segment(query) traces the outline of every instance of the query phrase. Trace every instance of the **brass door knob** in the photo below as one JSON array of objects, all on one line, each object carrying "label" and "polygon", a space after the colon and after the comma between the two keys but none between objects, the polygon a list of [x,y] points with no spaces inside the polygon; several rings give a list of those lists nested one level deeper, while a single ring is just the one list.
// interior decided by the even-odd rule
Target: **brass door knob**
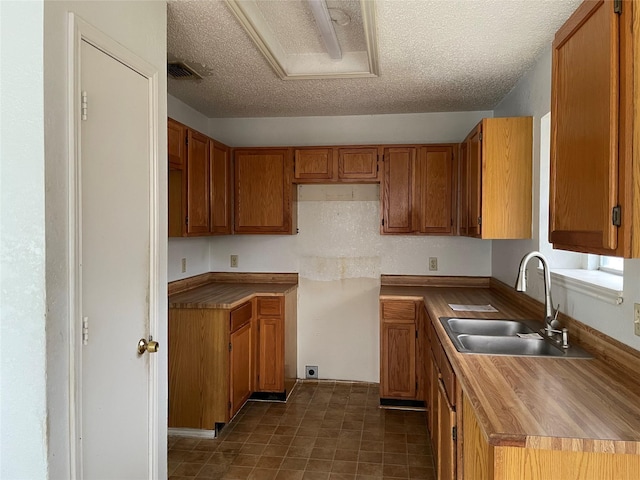
[{"label": "brass door knob", "polygon": [[141,338],[138,343],[137,350],[140,355],[144,354],[145,352],[154,353],[158,351],[159,347],[159,343],[150,339],[148,342],[145,338]]}]

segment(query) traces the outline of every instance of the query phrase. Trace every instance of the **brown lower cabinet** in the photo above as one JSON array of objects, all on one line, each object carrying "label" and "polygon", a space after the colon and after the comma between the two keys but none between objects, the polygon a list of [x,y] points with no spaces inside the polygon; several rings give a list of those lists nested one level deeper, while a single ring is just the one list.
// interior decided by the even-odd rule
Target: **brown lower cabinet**
[{"label": "brown lower cabinet", "polygon": [[381,337],[380,366],[380,395],[382,403],[407,402],[412,405],[423,405],[425,394],[425,372],[424,349],[425,323],[417,302],[400,300],[387,301],[383,300],[380,304],[380,333]]},{"label": "brown lower cabinet", "polygon": [[259,296],[233,309],[211,308],[169,308],[169,416],[168,423],[170,428],[217,429],[228,423],[250,397],[284,399],[295,383],[297,374],[296,325],[296,291],[281,296]]}]

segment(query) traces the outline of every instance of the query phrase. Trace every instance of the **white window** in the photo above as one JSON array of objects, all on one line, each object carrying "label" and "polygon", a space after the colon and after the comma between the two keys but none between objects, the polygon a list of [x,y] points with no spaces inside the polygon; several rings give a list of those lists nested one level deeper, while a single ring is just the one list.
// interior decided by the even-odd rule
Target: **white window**
[{"label": "white window", "polygon": [[623,273],[624,262],[622,258],[605,256],[599,256],[598,269],[605,272],[614,274],[618,275],[622,275]]}]

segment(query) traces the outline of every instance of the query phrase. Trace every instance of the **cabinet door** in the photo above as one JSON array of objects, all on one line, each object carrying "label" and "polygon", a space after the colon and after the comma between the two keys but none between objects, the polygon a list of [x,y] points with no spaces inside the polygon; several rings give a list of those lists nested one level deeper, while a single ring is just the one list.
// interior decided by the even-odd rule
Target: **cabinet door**
[{"label": "cabinet door", "polygon": [[416,395],[416,323],[405,323],[383,322],[382,326],[381,379],[381,397],[388,398],[415,399]]},{"label": "cabinet door", "polygon": [[187,212],[186,207],[187,199],[186,194],[187,190],[186,185],[186,154],[187,135],[185,126],[169,118],[167,123],[168,129],[168,161],[169,165],[168,180],[168,237],[181,237],[186,235],[186,222]]},{"label": "cabinet door", "polygon": [[468,190],[467,188],[468,196],[468,226],[467,235],[475,237],[481,237],[482,197],[482,150],[481,141],[482,129],[480,123],[470,135],[468,141]]},{"label": "cabinet door", "polygon": [[234,159],[235,176],[234,191],[235,207],[234,232],[255,234],[266,233],[292,233],[293,220],[292,215],[292,185],[291,181],[292,163],[290,151],[286,149],[245,150],[235,150]]},{"label": "cabinet door", "polygon": [[377,148],[340,148],[338,151],[338,179],[367,180],[373,181],[378,179],[378,152]]},{"label": "cabinet door", "polygon": [[456,438],[454,435],[454,429],[456,426],[456,417],[455,412],[452,406],[449,402],[445,391],[443,382],[441,380],[438,384],[439,422],[438,473],[437,478],[440,480],[455,480],[456,476]]},{"label": "cabinet door", "polygon": [[187,234],[206,234],[210,232],[210,164],[208,138],[200,133],[188,129],[187,187]]},{"label": "cabinet door", "polygon": [[383,215],[382,233],[413,233],[413,185],[416,149],[409,146],[409,148],[387,148],[384,152],[384,172],[382,182],[382,190],[381,194]]},{"label": "cabinet door", "polygon": [[294,153],[294,178],[297,180],[331,180],[333,177],[333,149],[329,148],[319,148],[317,149],[297,149]]},{"label": "cabinet door", "polygon": [[283,323],[281,318],[259,318],[259,367],[258,390],[265,392],[282,392],[284,389],[284,360],[283,356],[284,338]]},{"label": "cabinet door", "polygon": [[209,144],[210,152],[211,178],[210,182],[211,194],[211,233],[220,234],[231,234],[232,230],[231,219],[232,202],[231,195],[231,172],[230,149],[225,145],[210,139]]},{"label": "cabinet door", "polygon": [[459,235],[468,236],[469,211],[468,192],[469,188],[468,181],[469,177],[468,173],[469,163],[469,151],[467,142],[462,142],[459,147],[460,154],[459,159]]},{"label": "cabinet door", "polygon": [[418,160],[416,188],[418,192],[419,202],[418,214],[419,222],[419,231],[423,233],[443,235],[450,235],[454,234],[455,202],[455,167],[452,147],[445,146],[441,147],[421,147]]},{"label": "cabinet door", "polygon": [[170,118],[169,118],[167,123],[168,129],[168,159],[170,168],[183,169],[186,165],[186,127]]},{"label": "cabinet door", "polygon": [[230,341],[231,345],[230,358],[230,416],[232,417],[244,404],[251,394],[252,386],[251,365],[251,347],[252,339],[251,322],[244,325],[230,335]]},{"label": "cabinet door", "polygon": [[612,210],[618,203],[618,154],[620,74],[619,67],[620,38],[619,33],[619,16],[614,11],[614,2],[584,2],[556,35],[553,46],[552,81],[550,227],[549,238],[551,243],[566,248],[597,253],[611,254],[618,247],[617,228],[612,221]]},{"label": "cabinet door", "polygon": [[[439,458],[438,442],[439,422],[439,373],[436,360],[432,353],[431,360],[431,385],[429,397],[430,401],[429,419],[430,421],[430,437],[433,450],[433,456],[436,463],[437,463]],[[437,470],[438,465],[436,464],[435,466]]]}]

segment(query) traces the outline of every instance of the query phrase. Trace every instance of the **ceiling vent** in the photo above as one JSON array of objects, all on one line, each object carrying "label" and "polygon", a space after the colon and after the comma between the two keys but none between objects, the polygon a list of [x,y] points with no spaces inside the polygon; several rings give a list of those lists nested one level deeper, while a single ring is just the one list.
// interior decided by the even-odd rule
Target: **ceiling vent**
[{"label": "ceiling vent", "polygon": [[169,62],[167,65],[167,70],[168,76],[174,79],[180,80],[189,79],[202,79],[203,76],[183,62]]}]

